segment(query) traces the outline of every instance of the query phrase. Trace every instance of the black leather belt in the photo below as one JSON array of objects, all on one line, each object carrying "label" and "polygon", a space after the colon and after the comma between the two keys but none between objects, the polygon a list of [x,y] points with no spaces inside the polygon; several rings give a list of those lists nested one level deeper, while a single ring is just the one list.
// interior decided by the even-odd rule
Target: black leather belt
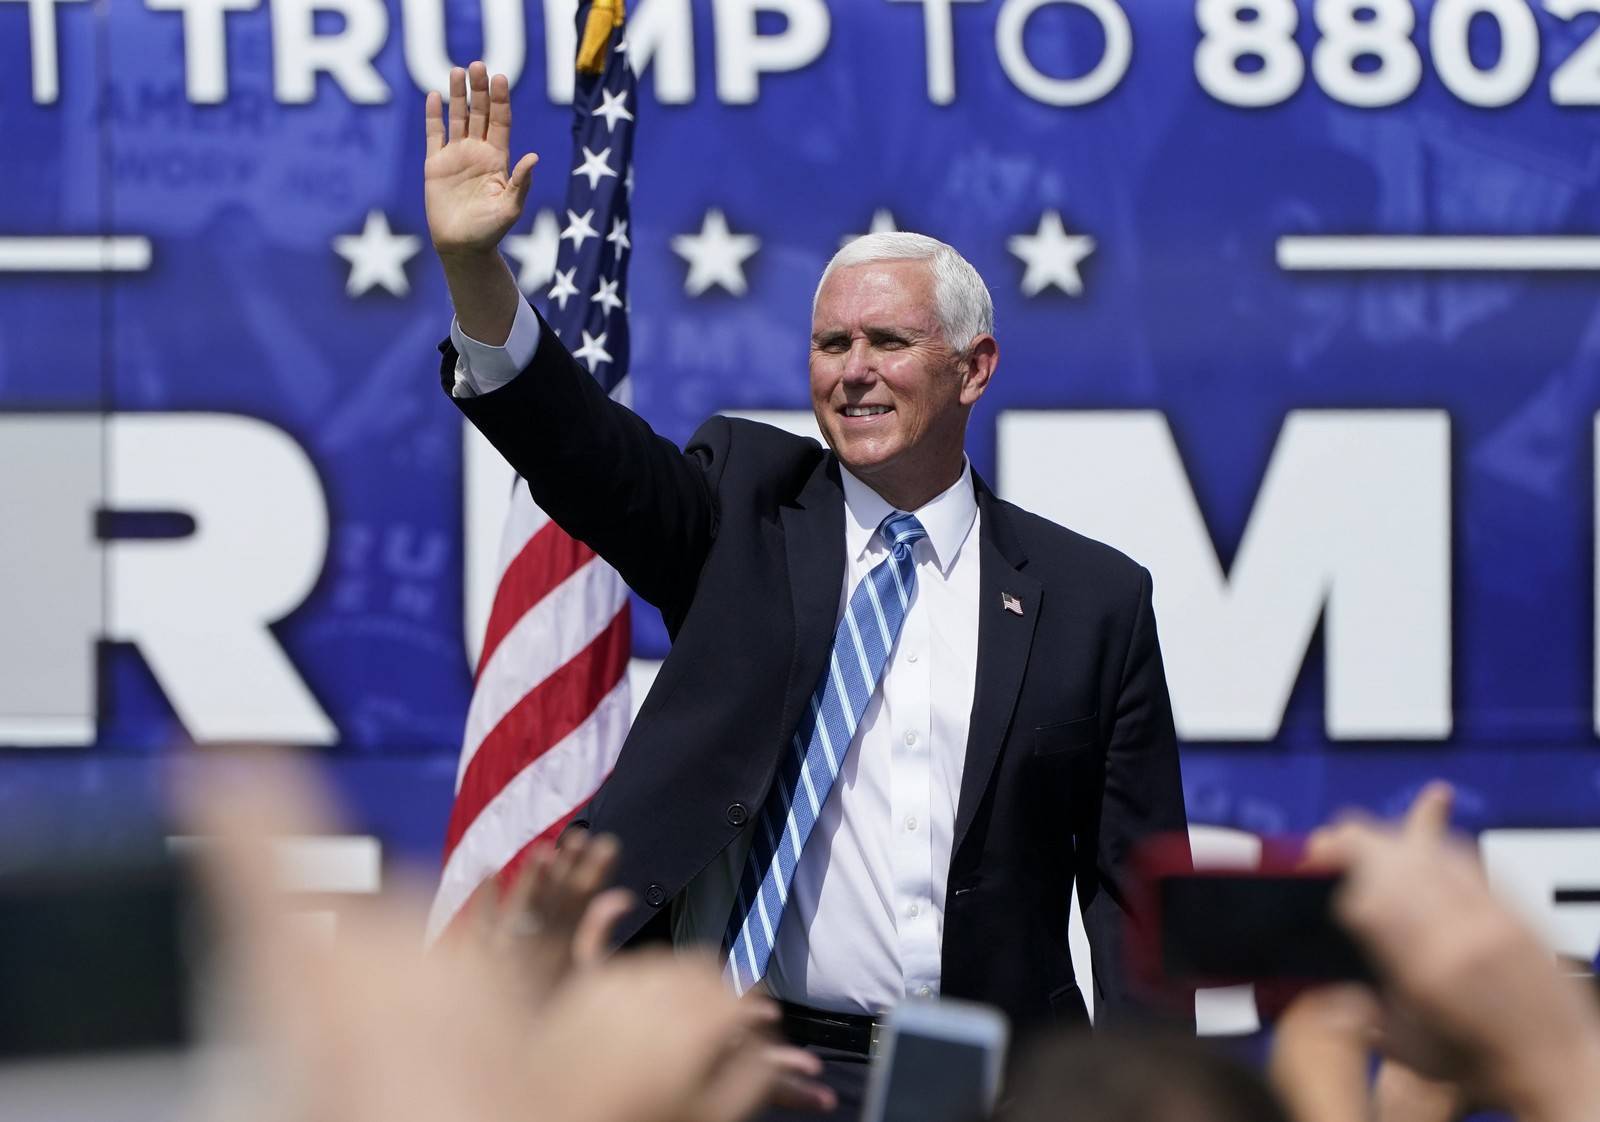
[{"label": "black leather belt", "polygon": [[870,1016],[821,1010],[785,1001],[781,1003],[783,1033],[791,1043],[831,1048],[871,1057],[876,1051],[881,1027],[879,1019]]}]

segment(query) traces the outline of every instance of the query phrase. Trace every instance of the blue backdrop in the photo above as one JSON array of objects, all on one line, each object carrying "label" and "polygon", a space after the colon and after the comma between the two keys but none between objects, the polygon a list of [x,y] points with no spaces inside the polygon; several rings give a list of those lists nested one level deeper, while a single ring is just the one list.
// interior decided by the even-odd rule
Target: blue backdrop
[{"label": "blue backdrop", "polygon": [[[1346,803],[1392,810],[1432,774],[1456,780],[1467,826],[1576,826],[1600,823],[1594,687],[1594,412],[1600,404],[1600,274],[1588,270],[1291,272],[1276,263],[1277,238],[1310,233],[1580,235],[1600,227],[1600,110],[1583,103],[1600,70],[1581,55],[1600,18],[1563,19],[1515,0],[1445,26],[1426,3],[1369,4],[1346,26],[1287,4],[887,2],[682,5],[657,0],[635,13],[649,48],[638,131],[632,288],[634,404],[658,429],[679,442],[715,410],[805,409],[810,293],[829,254],[880,211],[960,247],[994,288],[1004,362],[972,426],[971,459],[992,480],[997,472],[997,416],[1016,409],[1157,410],[1165,414],[1220,560],[1236,553],[1285,418],[1293,409],[1443,409],[1450,422],[1450,732],[1440,738],[1331,741],[1324,731],[1324,637],[1312,638],[1278,734],[1263,740],[1190,742],[1183,761],[1192,818],[1267,834],[1303,830]],[[407,50],[426,56],[427,2],[271,4],[229,12],[219,27],[137,3],[41,5],[0,4],[0,237],[108,234],[149,239],[149,266],[105,273],[12,265],[0,274],[0,416],[218,412],[257,418],[287,433],[316,469],[329,514],[321,574],[271,633],[338,734],[317,750],[350,802],[356,827],[382,836],[388,852],[437,859],[471,679],[464,642],[462,433],[458,414],[439,393],[435,344],[449,326],[448,300],[427,244],[421,195],[422,95]],[[137,643],[88,639],[96,692],[91,743],[7,748],[0,756],[0,818],[73,793],[136,802],[159,789],[163,751],[192,737]],[[544,9],[523,6],[520,55],[514,147],[544,152],[529,211],[560,207],[570,118],[546,61]],[[759,242],[730,281],[690,294],[690,263],[673,239],[704,232],[710,209]],[[356,282],[335,239],[360,234],[376,211],[391,236],[422,238],[395,283]],[[444,3],[449,57],[463,63],[483,50],[485,8]],[[341,69],[312,73],[306,102],[292,72],[312,58],[295,28],[341,45]],[[1017,238],[1045,235],[1060,221],[1053,282],[1033,282]],[[21,605],[45,574],[6,565],[0,596]],[[660,622],[639,611],[635,654],[661,656]],[[57,473],[45,465],[27,493],[48,503]],[[770,57],[754,91],[743,67]],[[537,259],[521,269],[544,289]]]}]

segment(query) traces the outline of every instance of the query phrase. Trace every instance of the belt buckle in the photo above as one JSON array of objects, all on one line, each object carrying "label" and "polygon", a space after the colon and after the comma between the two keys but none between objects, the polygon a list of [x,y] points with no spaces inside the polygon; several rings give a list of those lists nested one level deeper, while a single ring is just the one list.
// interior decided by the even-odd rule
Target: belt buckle
[{"label": "belt buckle", "polygon": [[879,1049],[881,1024],[877,1019],[873,1019],[869,1028],[869,1045],[867,1053],[869,1059],[875,1058]]}]

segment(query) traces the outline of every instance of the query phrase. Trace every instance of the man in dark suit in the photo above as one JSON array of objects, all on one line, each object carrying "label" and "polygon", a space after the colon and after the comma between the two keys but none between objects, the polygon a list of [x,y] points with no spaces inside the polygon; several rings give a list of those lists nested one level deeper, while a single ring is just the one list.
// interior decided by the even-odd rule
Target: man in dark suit
[{"label": "man in dark suit", "polygon": [[[973,268],[947,245],[916,235],[878,235],[853,242],[827,268],[815,300],[810,370],[812,404],[828,447],[750,422],[713,417],[682,452],[606,396],[522,299],[496,249],[526,197],[531,158],[506,175],[510,111],[503,81],[472,66],[473,115],[446,144],[438,97],[429,98],[428,217],[457,313],[441,371],[446,391],[527,481],[539,505],[661,609],[674,644],[587,822],[623,840],[617,880],[641,901],[620,934],[666,924],[677,941],[732,951],[729,980],[742,990],[760,981],[784,1001],[791,1037],[821,1047],[866,1052],[874,1018],[905,996],[942,994],[998,1004],[1019,1029],[1087,1019],[1066,940],[1074,884],[1090,935],[1098,1020],[1114,1020],[1132,1007],[1120,950],[1126,857],[1141,837],[1186,827],[1175,740],[1145,570],[1117,552],[995,498],[963,453],[967,421],[999,362],[989,293]],[[453,78],[452,127],[465,115],[465,75]]]}]

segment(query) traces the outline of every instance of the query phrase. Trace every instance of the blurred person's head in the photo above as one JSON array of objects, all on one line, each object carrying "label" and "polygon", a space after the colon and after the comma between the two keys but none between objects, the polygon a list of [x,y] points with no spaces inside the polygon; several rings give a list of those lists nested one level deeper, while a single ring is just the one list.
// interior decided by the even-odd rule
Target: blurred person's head
[{"label": "blurred person's head", "polygon": [[1254,1071],[1189,1037],[1134,1037],[1108,1033],[1089,1034],[1077,1032],[1044,1040],[1017,1066],[1000,1122],[1288,1122],[1288,1115],[1267,1085]]}]

